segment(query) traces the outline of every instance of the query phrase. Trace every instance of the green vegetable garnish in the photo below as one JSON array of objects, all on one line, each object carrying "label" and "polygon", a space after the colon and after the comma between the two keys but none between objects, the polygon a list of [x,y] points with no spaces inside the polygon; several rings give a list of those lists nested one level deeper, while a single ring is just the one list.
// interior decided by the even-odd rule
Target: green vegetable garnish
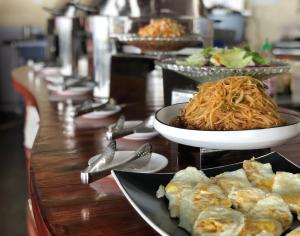
[{"label": "green vegetable garnish", "polygon": [[210,47],[206,47],[208,48],[204,48],[202,54],[203,52],[203,56],[206,57],[210,57],[212,52],[213,52],[214,48]]},{"label": "green vegetable garnish", "polygon": [[231,106],[230,109],[231,112],[237,112],[237,109],[233,106]]},{"label": "green vegetable garnish", "polygon": [[238,93],[234,94],[231,98],[231,99],[233,102],[238,98],[240,97],[240,93]]},{"label": "green vegetable garnish", "polygon": [[176,61],[176,64],[182,65],[195,66],[201,66],[205,65],[207,61],[205,57],[204,57],[202,53],[196,53],[186,58],[185,60],[181,61]]},{"label": "green vegetable garnish", "polygon": [[238,69],[243,68],[250,65],[254,64],[251,56],[247,56],[245,50],[239,48],[235,48],[233,49],[229,49],[225,50],[222,54],[219,55],[221,64],[228,68]]},{"label": "green vegetable garnish", "polygon": [[250,46],[248,45],[246,45],[246,47],[245,45],[243,49],[248,52],[251,52]]},{"label": "green vegetable garnish", "polygon": [[269,64],[271,62],[267,59],[262,57],[259,53],[255,52],[251,52],[251,55],[253,60],[256,64],[265,65]]},{"label": "green vegetable garnish", "polygon": [[203,66],[208,62],[215,66],[223,66],[227,68],[235,69],[239,69],[254,65],[266,65],[270,63],[270,61],[262,56],[257,52],[251,50],[249,46],[242,48],[235,48],[231,49],[225,48],[216,48],[210,47],[204,48],[201,53],[197,53],[188,57],[182,61],[177,61],[176,63],[181,65],[196,66]]},{"label": "green vegetable garnish", "polygon": [[241,103],[244,97],[244,92],[242,91],[240,92],[238,92],[234,94],[231,98],[231,102],[235,103],[236,104],[240,103],[240,101]]},{"label": "green vegetable garnish", "polygon": [[270,61],[266,58],[265,58],[258,53],[259,52],[251,51],[251,50],[249,46],[245,46],[244,49],[247,53],[246,55],[249,56],[251,56],[253,61],[257,64],[262,65],[266,65],[270,63]]},{"label": "green vegetable garnish", "polygon": [[257,81],[257,86],[258,88],[267,89],[269,88],[266,84],[260,81]]},{"label": "green vegetable garnish", "polygon": [[237,108],[228,104],[227,102],[226,102],[222,104],[221,108],[227,111],[236,112],[237,112]]}]

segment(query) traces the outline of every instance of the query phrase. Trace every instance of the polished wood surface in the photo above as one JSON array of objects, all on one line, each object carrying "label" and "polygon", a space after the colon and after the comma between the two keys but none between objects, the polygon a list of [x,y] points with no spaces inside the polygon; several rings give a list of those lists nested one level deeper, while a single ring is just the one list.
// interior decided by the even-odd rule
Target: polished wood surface
[{"label": "polished wood surface", "polygon": [[[80,171],[87,165],[87,161],[91,156],[101,152],[106,143],[105,134],[107,124],[115,120],[118,115],[99,123],[95,126],[74,127],[70,122],[64,119],[63,111],[65,107],[64,102],[50,101],[45,82],[39,79],[31,78],[28,67],[22,67],[14,70],[12,76],[16,89],[26,97],[27,103],[37,105],[41,120],[38,134],[33,147],[30,160],[31,194],[33,201],[34,214],[37,222],[37,230],[40,235],[50,234],[56,235],[157,235],[157,233],[141,219],[122,194],[111,176],[88,185],[80,184]],[[147,99],[141,99],[137,101],[126,101],[127,105],[121,112],[131,119],[137,119],[144,118],[162,105],[162,96],[148,96]],[[154,152],[160,153],[168,157],[169,163],[165,171],[173,171],[178,169],[178,149],[177,145],[159,136],[149,141],[153,146]],[[285,155],[296,163],[300,165],[300,139],[297,138],[285,145],[274,149]],[[130,141],[123,139],[118,139],[117,146],[119,150],[133,150],[145,142],[142,141]],[[125,87],[113,90],[115,95],[124,93]],[[142,93],[148,90],[148,94],[153,94],[152,87],[148,84]],[[114,76],[114,81],[125,81],[122,77]],[[130,84],[126,85],[135,87],[135,80]],[[134,89],[131,93],[138,93],[138,89]],[[121,104],[125,101],[117,101]]]}]

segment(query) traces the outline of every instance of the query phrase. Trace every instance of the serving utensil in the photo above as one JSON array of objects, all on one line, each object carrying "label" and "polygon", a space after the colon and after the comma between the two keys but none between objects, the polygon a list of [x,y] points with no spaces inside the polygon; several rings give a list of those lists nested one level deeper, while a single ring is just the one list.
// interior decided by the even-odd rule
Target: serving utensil
[{"label": "serving utensil", "polygon": [[[152,149],[151,145],[148,142],[140,147],[134,152],[132,153],[128,156],[124,158],[124,161],[116,163],[110,162],[112,163],[107,163],[103,164],[102,162],[102,158],[97,160],[92,161],[92,164],[88,166],[85,170],[81,171],[81,182],[85,184],[88,184],[104,177],[110,174],[111,170],[124,167],[126,166],[126,164],[134,161],[135,168],[145,165],[148,163],[151,157]],[[101,164],[97,163],[101,162]]]},{"label": "serving utensil", "polygon": [[[124,128],[124,121],[120,121],[120,119],[125,119],[122,117],[118,120],[114,126],[110,127],[106,133],[106,137],[108,140],[112,140],[123,137],[124,136],[135,133],[142,133],[153,132],[154,130],[153,124],[154,122],[154,115],[152,115],[134,127]],[[120,125],[121,123],[122,125],[122,126]]]},{"label": "serving utensil", "polygon": [[74,80],[70,82],[66,82],[62,84],[61,85],[62,90],[66,90],[73,87],[80,86],[86,86],[87,84],[92,85],[96,85],[95,81],[89,80],[86,79],[86,78],[82,78],[80,79]]},{"label": "serving utensil", "polygon": [[101,154],[96,155],[90,158],[88,162],[89,167],[88,168],[90,167],[90,169],[86,169],[92,171],[97,169],[106,164],[109,164],[113,159],[115,153],[116,147],[116,143],[115,141],[111,141]]},{"label": "serving utensil", "polygon": [[120,170],[126,170],[130,169],[134,170],[135,169],[139,169],[147,165],[149,162],[151,158],[151,153],[147,153],[149,154],[146,154],[135,160],[133,160],[123,165],[118,167],[117,169]]},{"label": "serving utensil", "polygon": [[121,115],[115,124],[114,124],[110,127],[108,128],[111,130],[119,131],[123,129],[124,129],[125,117],[124,115]]},{"label": "serving utensil", "polygon": [[109,98],[107,101],[98,105],[94,105],[94,107],[92,102],[86,103],[83,104],[83,105],[75,107],[71,112],[70,110],[70,115],[75,118],[76,117],[89,113],[95,111],[110,109],[113,109],[115,106],[116,102],[113,98]]}]

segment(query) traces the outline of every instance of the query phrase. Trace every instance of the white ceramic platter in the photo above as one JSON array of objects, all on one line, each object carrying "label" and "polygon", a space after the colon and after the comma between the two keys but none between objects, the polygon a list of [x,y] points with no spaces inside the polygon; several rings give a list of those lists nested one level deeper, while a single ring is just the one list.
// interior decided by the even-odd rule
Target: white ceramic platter
[{"label": "white ceramic platter", "polygon": [[215,149],[236,150],[256,149],[274,147],[285,143],[300,134],[300,117],[286,113],[280,113],[281,117],[286,121],[286,125],[272,128],[247,130],[229,131],[211,131],[193,130],[181,128],[177,128],[169,125],[170,121],[179,114],[180,110],[187,104],[185,102],[180,104],[176,104],[162,108],[156,112],[154,124],[155,129],[163,136],[169,140],[178,143],[190,146]]},{"label": "white ceramic platter", "polygon": [[90,119],[100,119],[108,117],[117,113],[122,109],[121,106],[117,105],[115,106],[111,109],[107,110],[103,110],[95,111],[82,115],[83,118]]},{"label": "white ceramic platter", "polygon": [[43,76],[60,76],[61,74],[61,68],[57,67],[45,67],[41,69],[39,73]]},{"label": "white ceramic platter", "polygon": [[[135,168],[135,166],[130,163],[121,167],[115,169],[118,170],[130,172],[143,173],[154,173],[159,171],[167,166],[168,162],[167,158],[164,156],[160,154],[156,153],[153,153],[152,152],[150,161],[144,166],[140,168]],[[125,157],[130,155],[133,151],[116,151],[115,154],[113,161],[116,162],[120,161],[121,162]]]},{"label": "white ceramic platter", "polygon": [[93,87],[92,85],[84,86],[77,86],[71,87],[65,90],[59,90],[57,86],[50,84],[48,84],[47,87],[49,91],[55,92],[60,95],[67,96],[82,95],[93,91]]},{"label": "white ceramic platter", "polygon": [[59,84],[64,82],[64,80],[63,76],[58,75],[54,76],[48,75],[50,76],[45,76],[45,80],[48,82],[55,84]]},{"label": "white ceramic platter", "polygon": [[[153,131],[149,132],[140,132],[131,134],[123,137],[124,139],[133,140],[143,140],[150,139],[158,135],[159,133],[154,129]],[[132,120],[130,121],[125,121],[124,124],[124,128],[131,128],[136,126],[142,122],[144,121],[140,120]]]}]

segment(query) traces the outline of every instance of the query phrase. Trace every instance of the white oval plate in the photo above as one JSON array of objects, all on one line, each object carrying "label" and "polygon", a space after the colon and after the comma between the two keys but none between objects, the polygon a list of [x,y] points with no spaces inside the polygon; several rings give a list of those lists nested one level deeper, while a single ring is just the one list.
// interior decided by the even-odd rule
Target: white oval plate
[{"label": "white oval plate", "polygon": [[41,69],[39,73],[44,76],[60,76],[61,74],[61,68],[57,67],[45,67]]},{"label": "white oval plate", "polygon": [[241,150],[267,148],[277,146],[283,144],[300,134],[300,118],[294,115],[286,113],[280,113],[281,117],[286,121],[287,125],[272,128],[247,130],[229,131],[211,131],[193,130],[181,128],[177,128],[169,125],[170,121],[175,117],[186,104],[186,102],[165,107],[157,111],[155,115],[154,127],[160,134],[169,140],[178,143],[190,146],[216,149],[235,150]]},{"label": "white oval plate", "polygon": [[49,91],[55,92],[60,95],[64,96],[81,95],[85,94],[89,92],[93,91],[93,87],[91,86],[84,86],[72,87],[65,90],[59,90],[56,85],[48,84],[47,87]]},{"label": "white oval plate", "polygon": [[100,119],[113,115],[117,113],[122,109],[121,106],[117,105],[113,108],[115,109],[107,110],[103,110],[95,111],[82,115],[81,117],[89,119]]},{"label": "white oval plate", "polygon": [[[164,156],[160,154],[156,153],[153,153],[152,152],[150,161],[144,167],[140,168],[128,168],[125,166],[121,168],[116,168],[116,170],[127,171],[127,172],[146,173],[152,173],[157,172],[162,169],[166,167],[168,163],[168,159]],[[113,161],[114,162],[121,162],[124,158],[124,157],[128,156],[135,151],[116,151],[115,154]]]},{"label": "white oval plate", "polygon": [[[134,133],[123,137],[124,139],[133,140],[143,140],[150,139],[158,135],[159,134],[155,129],[151,132],[144,132]],[[130,121],[125,121],[124,124],[124,128],[129,128],[134,127],[144,121],[141,120],[134,120]]]},{"label": "white oval plate", "polygon": [[48,82],[55,84],[63,83],[63,80],[64,82],[63,76],[59,75],[54,76],[48,75],[49,76],[45,76],[45,80]]}]

